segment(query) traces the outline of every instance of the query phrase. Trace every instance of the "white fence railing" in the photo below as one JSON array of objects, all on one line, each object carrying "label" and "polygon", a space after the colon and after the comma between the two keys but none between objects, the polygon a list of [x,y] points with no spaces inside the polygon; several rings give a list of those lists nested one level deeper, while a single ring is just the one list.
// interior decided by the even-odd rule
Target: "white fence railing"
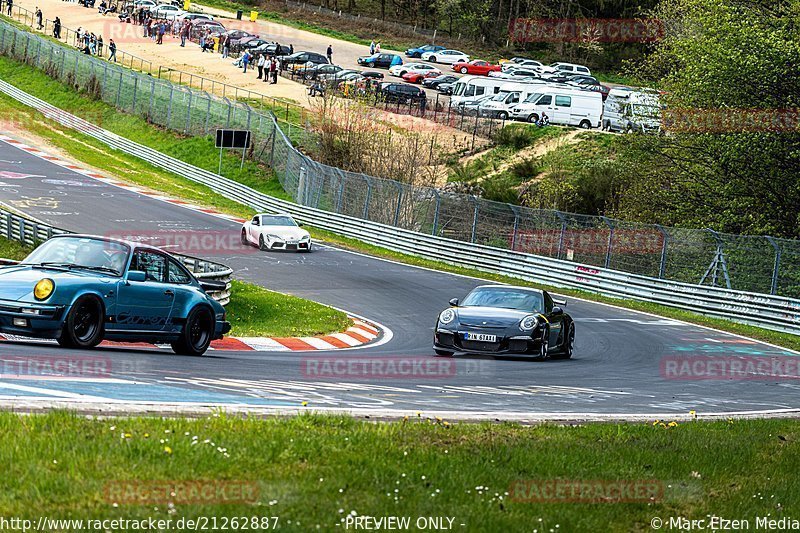
[{"label": "white fence railing", "polygon": [[[23,217],[0,208],[0,236],[4,237],[9,240],[20,242],[29,246],[35,246],[58,234],[72,233],[71,232]],[[225,265],[194,257],[173,253],[172,255],[182,262],[199,280],[212,280],[225,282],[226,288],[222,290],[207,290],[208,294],[223,305],[230,302],[232,269]],[[15,263],[0,259],[0,265]]]},{"label": "white fence railing", "polygon": [[701,314],[800,335],[800,299],[675,282],[540,256],[470,243],[422,233],[318,209],[271,197],[232,180],[194,166],[124,138],[59,109],[1,80],[0,91],[37,110],[59,123],[88,135],[111,147],[140,158],[155,166],[207,186],[215,192],[258,211],[288,212],[300,220],[319,228],[389,249],[451,264],[509,276],[558,287],[586,290],[614,297],[652,302]]}]

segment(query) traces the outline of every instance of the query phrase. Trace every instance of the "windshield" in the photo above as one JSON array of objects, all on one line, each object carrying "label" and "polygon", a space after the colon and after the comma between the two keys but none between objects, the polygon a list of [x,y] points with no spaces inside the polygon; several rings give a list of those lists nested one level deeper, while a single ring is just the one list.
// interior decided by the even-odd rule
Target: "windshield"
[{"label": "windshield", "polygon": [[651,118],[660,118],[661,111],[659,106],[634,104],[631,106],[633,115],[640,117]]},{"label": "windshield", "polygon": [[506,97],[511,93],[508,91],[500,91],[491,98],[492,101],[496,101],[498,102],[505,101]]},{"label": "windshield", "polygon": [[117,276],[122,274],[127,264],[130,247],[125,244],[98,238],[80,237],[57,237],[47,241],[40,246],[25,259],[21,264],[40,265],[46,265],[83,268],[104,271]]},{"label": "windshield", "polygon": [[457,96],[461,96],[464,91],[464,89],[466,85],[466,83],[462,82],[457,82],[454,87],[453,91],[453,95]]},{"label": "windshield", "polygon": [[543,312],[543,301],[541,293],[529,290],[501,287],[486,287],[482,288],[477,288],[470,292],[461,304],[463,306],[471,306],[492,307],[518,310],[532,312]]},{"label": "windshield", "polygon": [[262,216],[262,225],[267,226],[297,226],[296,222],[292,218],[288,216]]}]

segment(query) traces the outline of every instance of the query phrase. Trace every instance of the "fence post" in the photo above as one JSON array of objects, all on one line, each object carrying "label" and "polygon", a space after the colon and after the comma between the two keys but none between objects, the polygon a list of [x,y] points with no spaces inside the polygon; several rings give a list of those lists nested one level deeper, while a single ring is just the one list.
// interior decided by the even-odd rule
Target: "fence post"
[{"label": "fence post", "polygon": [[344,190],[346,182],[346,177],[341,169],[336,168],[335,171],[340,175],[341,182],[338,193],[337,203],[336,210],[337,213],[341,213],[343,204],[343,200]]},{"label": "fence post", "polygon": [[398,196],[397,203],[394,216],[393,226],[397,227],[398,225],[399,218],[403,197],[403,185],[400,183],[395,181],[394,183],[398,188]]},{"label": "fence post", "polygon": [[440,212],[440,206],[441,198],[439,193],[434,187],[430,189],[435,196],[436,201],[435,206],[433,222],[432,235],[437,235],[438,224]]},{"label": "fence post", "polygon": [[149,104],[148,113],[147,112],[148,119],[151,119],[152,115],[152,110],[154,102],[155,83],[155,79],[151,79],[151,87]]},{"label": "fence post", "polygon": [[663,279],[665,275],[667,255],[668,249],[669,238],[669,234],[663,228],[661,225],[656,224],[655,227],[659,230],[663,237],[661,255],[659,269],[659,279]]},{"label": "fence post", "polygon": [[779,272],[782,250],[773,237],[769,236],[765,236],[765,237],[773,247],[775,250],[775,258],[772,277],[771,282],[770,295],[777,295],[777,289]]},{"label": "fence post", "polygon": [[604,267],[606,268],[610,268],[610,262],[612,250],[613,237],[614,233],[614,226],[611,220],[604,216],[598,217],[608,226],[610,230],[607,244],[607,248]]},{"label": "fence post", "polygon": [[207,98],[207,107],[204,133],[208,135],[209,129],[210,112],[211,102],[211,96],[206,92],[204,92]]},{"label": "fence post", "polygon": [[172,107],[174,94],[174,86],[170,85],[170,93],[168,106],[167,117],[165,127],[170,128]]},{"label": "fence post", "polygon": [[119,107],[120,106],[121,94],[123,82],[123,75],[124,75],[122,70],[120,70],[119,73],[119,78],[118,89],[116,98],[115,107]]},{"label": "fence post", "polygon": [[479,205],[477,197],[473,195],[470,196],[470,201],[472,201],[474,205],[473,220],[471,232],[471,237],[470,242],[475,244],[476,238],[477,228],[477,224],[479,212]]},{"label": "fence post", "polygon": [[510,205],[510,207],[513,212],[515,217],[514,222],[512,235],[511,242],[511,250],[515,250],[518,231],[519,227],[520,217],[520,211],[518,206],[514,205]]},{"label": "fence post", "polygon": [[185,134],[189,134],[190,129],[191,125],[191,114],[193,95],[193,93],[190,89],[189,94],[189,99],[187,108],[187,112],[185,130]]},{"label": "fence post", "polygon": [[369,210],[369,204],[371,199],[372,185],[372,180],[366,174],[362,174],[367,184],[367,192],[365,198],[365,200],[362,217],[363,219],[368,220]]},{"label": "fence post", "polygon": [[555,211],[556,216],[561,220],[561,228],[558,247],[556,259],[561,259],[562,255],[567,225],[566,217],[559,211]]}]

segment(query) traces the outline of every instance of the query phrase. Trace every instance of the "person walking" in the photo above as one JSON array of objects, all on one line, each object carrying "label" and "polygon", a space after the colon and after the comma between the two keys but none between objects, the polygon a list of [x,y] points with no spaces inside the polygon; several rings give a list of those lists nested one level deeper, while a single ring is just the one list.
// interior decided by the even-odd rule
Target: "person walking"
[{"label": "person walking", "polygon": [[257,62],[258,75],[256,79],[261,80],[263,79],[263,73],[265,61],[264,55],[263,54],[259,54]]},{"label": "person walking", "polygon": [[9,17],[13,15],[12,14],[13,0],[6,0],[7,8],[7,14]]},{"label": "person walking", "polygon": [[59,17],[56,17],[53,24],[53,37],[60,40],[61,36],[61,22]]},{"label": "person walking", "polygon": [[97,55],[101,57],[103,57],[103,46],[104,44],[103,39],[101,34],[97,38]]},{"label": "person walking", "polygon": [[35,10],[35,14],[37,23],[37,29],[41,31],[43,28],[42,20],[43,18],[43,14],[41,10],[37,6]]},{"label": "person walking", "polygon": [[163,44],[163,37],[166,31],[164,23],[160,23],[158,27],[158,32],[156,44],[160,45]]},{"label": "person walking", "polygon": [[326,55],[329,63],[332,64],[332,53],[333,53],[331,44],[329,45],[326,52]]},{"label": "person walking", "polygon": [[372,40],[370,44],[369,50],[369,54],[372,55],[376,52],[375,51],[376,44],[374,40]]},{"label": "person walking", "polygon": [[109,61],[112,61],[116,63],[116,52],[117,48],[115,43],[113,39],[111,39],[110,38],[108,47],[110,53],[109,57]]},{"label": "person walking", "polygon": [[377,41],[375,49],[375,53],[380,53],[381,51],[381,43]]}]

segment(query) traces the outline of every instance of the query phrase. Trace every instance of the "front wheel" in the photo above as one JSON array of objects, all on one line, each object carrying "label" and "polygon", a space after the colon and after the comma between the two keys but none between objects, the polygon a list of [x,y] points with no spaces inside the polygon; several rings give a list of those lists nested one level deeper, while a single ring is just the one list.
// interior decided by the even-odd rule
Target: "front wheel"
[{"label": "front wheel", "polygon": [[429,59],[430,62],[432,62],[436,63],[437,61],[436,56],[431,56]]},{"label": "front wheel", "polygon": [[64,322],[61,335],[56,339],[60,346],[75,348],[91,348],[96,346],[103,340],[103,332],[104,314],[102,305],[96,297],[86,295],[78,298],[71,308]]},{"label": "front wheel", "polygon": [[538,122],[539,118],[538,115],[534,114],[532,114],[527,117],[527,121],[530,123],[534,123]]},{"label": "front wheel", "polygon": [[549,332],[547,328],[543,329],[543,330],[538,357],[539,359],[544,360],[548,359],[549,355]]},{"label": "front wheel", "polygon": [[242,229],[241,234],[241,244],[244,245],[249,245],[249,242],[247,237],[247,233],[245,229]]},{"label": "front wheel", "polygon": [[504,121],[508,119],[508,113],[503,111],[504,112],[500,112],[498,115],[499,118]]},{"label": "front wheel", "polygon": [[587,120],[585,120],[580,122],[579,127],[585,129],[590,129],[591,127],[591,123]]},{"label": "front wheel", "polygon": [[187,318],[179,338],[171,343],[172,349],[176,354],[185,355],[199,356],[205,353],[209,346],[214,333],[215,325],[215,321],[211,312],[207,308],[200,307],[192,310]]},{"label": "front wheel", "polygon": [[259,249],[263,251],[269,250],[268,249],[268,248],[264,240],[264,239],[263,235],[260,235],[259,238]]},{"label": "front wheel", "polygon": [[462,67],[460,70],[461,73],[463,74],[467,74],[468,70],[466,67]]}]

